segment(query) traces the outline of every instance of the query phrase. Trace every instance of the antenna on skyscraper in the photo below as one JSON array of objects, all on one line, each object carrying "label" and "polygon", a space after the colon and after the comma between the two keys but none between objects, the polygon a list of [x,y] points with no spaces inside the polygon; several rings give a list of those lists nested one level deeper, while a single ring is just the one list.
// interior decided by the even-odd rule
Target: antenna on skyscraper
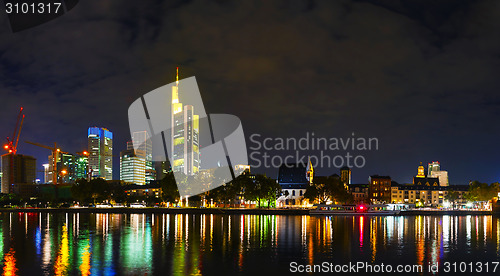
[{"label": "antenna on skyscraper", "polygon": [[178,75],[178,71],[179,67],[177,67],[176,80],[176,86],[178,86],[179,82]]}]

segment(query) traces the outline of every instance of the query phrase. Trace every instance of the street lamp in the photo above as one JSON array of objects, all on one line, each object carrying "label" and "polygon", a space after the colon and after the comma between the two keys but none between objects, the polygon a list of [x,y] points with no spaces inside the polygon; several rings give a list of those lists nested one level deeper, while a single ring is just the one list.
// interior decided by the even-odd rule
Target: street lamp
[{"label": "street lamp", "polygon": [[61,175],[61,185],[63,183],[63,179],[66,174],[67,174],[67,170],[63,169],[63,171],[62,169],[60,173]]}]

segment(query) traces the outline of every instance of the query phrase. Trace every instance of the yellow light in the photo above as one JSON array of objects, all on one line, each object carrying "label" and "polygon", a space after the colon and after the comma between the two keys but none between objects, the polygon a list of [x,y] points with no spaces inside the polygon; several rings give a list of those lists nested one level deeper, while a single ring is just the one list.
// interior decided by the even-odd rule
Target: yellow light
[{"label": "yellow light", "polygon": [[66,170],[62,170],[61,173],[62,174],[64,175],[68,172]]},{"label": "yellow light", "polygon": [[60,152],[60,149],[57,149],[57,152]]},{"label": "yellow light", "polygon": [[176,80],[176,84],[178,87],[179,82],[178,77],[178,68],[177,66]]}]

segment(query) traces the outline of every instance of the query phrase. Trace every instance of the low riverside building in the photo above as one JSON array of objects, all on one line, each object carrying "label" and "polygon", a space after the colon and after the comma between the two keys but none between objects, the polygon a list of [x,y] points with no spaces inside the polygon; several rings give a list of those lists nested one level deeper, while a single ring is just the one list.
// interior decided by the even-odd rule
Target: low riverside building
[{"label": "low riverside building", "polygon": [[313,168],[310,162],[307,168],[306,165],[301,163],[295,164],[282,164],[279,169],[277,182],[281,187],[282,191],[282,195],[278,199],[278,204],[282,206],[285,205],[301,205],[303,200],[303,196],[308,186],[312,183],[313,177]]},{"label": "low riverside building", "polygon": [[391,176],[385,176],[373,175],[369,177],[369,195],[372,203],[389,203],[391,199]]},{"label": "low riverside building", "polygon": [[348,186],[348,191],[353,197],[354,203],[358,204],[361,203],[368,203],[370,202],[369,193],[369,184],[351,184],[349,185]]},{"label": "low riverside building", "polygon": [[124,190],[128,197],[129,196],[140,196],[153,197],[160,198],[162,190],[159,184],[139,185],[135,184],[131,184],[124,187]]},{"label": "low riverside building", "polygon": [[447,195],[452,192],[456,192],[456,198],[455,202],[456,206],[466,205],[465,194],[468,190],[468,185],[458,185],[444,186],[424,185],[402,184],[393,184],[391,187],[391,203],[402,204],[414,204],[422,206],[435,207],[441,207],[445,205]]}]

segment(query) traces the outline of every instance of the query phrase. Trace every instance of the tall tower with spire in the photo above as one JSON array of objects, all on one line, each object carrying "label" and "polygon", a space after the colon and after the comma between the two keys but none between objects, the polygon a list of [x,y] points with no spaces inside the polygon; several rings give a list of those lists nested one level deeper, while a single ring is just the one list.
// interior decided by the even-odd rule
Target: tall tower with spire
[{"label": "tall tower with spire", "polygon": [[179,95],[179,79],[178,68],[177,66],[176,84],[172,86],[172,112],[171,116],[172,120],[172,140],[172,170],[175,172],[181,172],[188,176],[193,175],[199,172],[200,165],[199,142],[199,115],[194,115],[194,106],[190,105],[184,105],[180,102]]},{"label": "tall tower with spire", "polygon": [[420,162],[420,164],[418,168],[418,171],[416,177],[420,178],[424,178],[426,177],[425,172],[425,170],[422,164],[422,162]]}]

